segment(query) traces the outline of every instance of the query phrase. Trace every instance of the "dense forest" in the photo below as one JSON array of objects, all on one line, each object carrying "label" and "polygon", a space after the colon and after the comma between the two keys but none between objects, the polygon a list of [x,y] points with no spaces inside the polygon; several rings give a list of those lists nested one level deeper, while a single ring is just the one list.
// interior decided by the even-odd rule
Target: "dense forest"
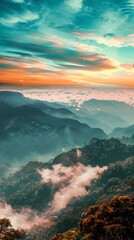
[{"label": "dense forest", "polygon": [[[37,210],[44,210],[44,209],[52,198],[55,190],[53,188],[50,184],[40,184],[41,177],[37,171],[42,169],[47,168],[51,169],[55,164],[61,164],[67,167],[80,163],[86,166],[89,165],[95,166],[98,165],[102,167],[105,166],[109,166],[108,171],[103,174],[107,174],[107,178],[116,178],[113,181],[113,185],[118,186],[114,182],[119,182],[120,177],[124,182],[126,177],[131,178],[132,173],[130,174],[126,173],[123,177],[122,175],[122,171],[127,171],[124,167],[132,169],[133,163],[133,158],[123,162],[118,163],[118,161],[122,161],[129,157],[134,156],[134,146],[128,146],[120,142],[119,140],[112,138],[113,139],[105,140],[93,139],[90,143],[79,150],[79,157],[78,154],[78,149],[74,149],[68,152],[61,154],[51,161],[46,163],[36,162],[30,162],[14,174],[5,179],[0,181],[0,195],[10,204],[15,207],[23,207],[21,206],[31,207]],[[110,172],[109,168],[112,169],[113,175],[108,175]],[[104,179],[103,182],[106,183],[109,179]],[[102,186],[101,178],[99,181]],[[110,166],[109,164],[114,164]],[[104,186],[103,188],[105,193]]]},{"label": "dense forest", "polygon": [[133,238],[134,230],[133,226],[134,222],[134,199],[124,196],[120,196],[122,197],[116,197],[111,200],[108,204],[102,204],[91,206],[87,211],[83,213],[77,228],[75,228],[71,229],[66,232],[52,237],[51,240],[114,240],[132,240]]},{"label": "dense forest", "polygon": [[[107,205],[109,201],[116,196],[120,199],[127,199],[129,198],[120,198],[120,196],[129,196],[130,200],[133,195],[134,182],[133,178],[134,166],[134,145],[125,145],[125,144],[116,139],[112,138],[113,139],[105,140],[93,139],[90,143],[85,145],[83,148],[75,149],[59,155],[55,158],[46,163],[36,162],[30,162],[15,173],[7,178],[2,178],[0,182],[0,192],[1,198],[9,204],[15,209],[21,210],[23,207],[32,209],[40,214],[41,213],[47,211],[48,207],[57,191],[58,186],[54,187],[51,183],[47,183],[41,184],[41,175],[38,173],[44,169],[52,170],[61,163],[67,170],[71,167],[77,166],[77,164],[81,164],[86,167],[89,166],[96,167],[98,164],[100,167],[107,166],[107,167],[98,177],[86,186],[87,195],[76,198],[72,198],[65,208],[62,209],[57,215],[56,219],[53,219],[53,225],[48,228],[44,228],[43,226],[36,226],[29,232],[23,233],[23,238],[29,240],[39,239],[40,240],[47,240],[56,234],[68,231],[68,229],[76,228],[80,220],[82,212],[85,212],[89,206],[91,206],[105,203]],[[70,234],[74,233],[74,235],[80,231],[79,227],[78,229],[72,230],[67,233],[56,236],[54,239],[73,239],[73,238],[66,238],[66,234]],[[75,239],[88,239],[88,238],[79,238],[74,238]],[[94,221],[98,221],[98,217],[97,219]],[[94,238],[90,238],[89,239],[96,239]],[[84,237],[88,236],[82,235]]]}]

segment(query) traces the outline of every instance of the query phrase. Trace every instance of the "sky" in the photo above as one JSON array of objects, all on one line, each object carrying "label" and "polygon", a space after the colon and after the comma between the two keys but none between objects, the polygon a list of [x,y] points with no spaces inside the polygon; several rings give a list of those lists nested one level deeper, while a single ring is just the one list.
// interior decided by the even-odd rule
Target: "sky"
[{"label": "sky", "polygon": [[29,86],[86,86],[90,87],[97,86],[101,86],[134,87],[134,25],[134,0],[0,0],[0,55],[0,86],[6,85]]}]

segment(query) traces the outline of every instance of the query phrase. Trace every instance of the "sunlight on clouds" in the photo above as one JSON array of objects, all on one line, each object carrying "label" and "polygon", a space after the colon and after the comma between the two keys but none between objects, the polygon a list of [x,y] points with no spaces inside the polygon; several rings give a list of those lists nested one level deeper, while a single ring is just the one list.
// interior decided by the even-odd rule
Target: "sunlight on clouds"
[{"label": "sunlight on clouds", "polygon": [[80,163],[78,163],[73,166],[67,167],[65,167],[61,164],[53,165],[53,169],[51,170],[47,168],[42,170],[38,170],[38,172],[41,176],[42,180],[41,181],[42,184],[49,183],[53,184],[52,185],[57,187],[57,191],[54,195],[53,199],[50,205],[50,209],[47,211],[51,213],[58,213],[67,206],[70,201],[74,198],[79,198],[87,195],[89,191],[85,188],[90,186],[93,180],[98,178],[101,173],[107,169],[107,167],[103,167],[101,168],[98,166],[94,167],[90,166],[85,166]]},{"label": "sunlight on clouds", "polygon": [[[60,102],[62,101],[63,102],[71,104],[71,101],[78,103],[78,105],[82,104],[83,102],[93,98],[101,100],[110,100],[125,101],[126,103],[134,105],[133,88],[129,89],[129,92],[127,88],[116,88],[113,86],[109,86],[109,88],[103,85],[96,84],[96,86],[93,82],[92,87],[80,88],[69,88],[71,87],[66,88],[62,87],[56,88],[52,87],[48,87],[40,89],[32,89],[22,90],[22,92],[26,97],[30,97],[34,99],[47,100],[47,101]],[[15,91],[17,90],[16,88]]]},{"label": "sunlight on clouds", "polygon": [[125,69],[134,71],[134,64],[128,64],[130,63],[126,64],[128,63],[124,64],[121,64],[121,66]]},{"label": "sunlight on clouds", "polygon": [[72,41],[71,40],[70,45],[74,46],[74,48],[78,49],[80,51],[94,52],[98,50],[99,49],[100,51],[100,48],[96,46],[87,44],[85,43],[81,43],[76,41]]},{"label": "sunlight on clouds", "polygon": [[100,44],[102,44],[106,45],[110,47],[117,47],[130,46],[134,46],[134,34],[127,35],[126,37],[110,37],[110,36],[108,37],[100,36],[94,33],[88,32],[74,32],[73,34],[79,38],[85,40],[93,40]]},{"label": "sunlight on clouds", "polygon": [[82,52],[82,51],[95,52],[98,50],[101,50],[101,48],[92,44],[84,43],[74,40],[76,41],[74,41],[68,38],[71,37],[69,36],[65,38],[66,37],[61,37],[54,35],[45,35],[44,38],[46,40],[53,43],[54,46],[58,46],[62,48],[63,46],[63,48],[67,47],[71,49],[76,49]]}]

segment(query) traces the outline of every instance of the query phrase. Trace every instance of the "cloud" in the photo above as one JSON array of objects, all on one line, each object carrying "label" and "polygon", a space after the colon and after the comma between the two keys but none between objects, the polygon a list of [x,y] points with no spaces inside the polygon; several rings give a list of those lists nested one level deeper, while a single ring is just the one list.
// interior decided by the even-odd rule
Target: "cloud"
[{"label": "cloud", "polygon": [[125,64],[121,64],[121,66],[125,69],[129,71],[130,69],[130,71],[134,71],[134,64],[127,63]]},{"label": "cloud", "polygon": [[[126,103],[134,105],[134,101],[130,101],[130,97],[133,98],[133,88],[128,88],[130,89],[124,88],[111,86],[109,87],[98,85],[98,88],[97,86],[89,87],[84,88],[84,87],[73,88],[71,87],[65,88],[61,87],[57,88],[53,87],[46,87],[39,89],[34,88],[25,90],[21,90],[21,92],[25,95],[23,96],[29,97],[34,99],[38,99],[43,101],[48,100],[46,101],[61,102],[61,98],[63,103],[67,103],[71,105],[71,100],[72,98],[72,103],[75,102],[77,107],[77,105],[81,105],[84,101],[87,101],[91,99],[108,100],[124,101]],[[18,91],[15,87],[14,91]]]},{"label": "cloud", "polygon": [[82,4],[83,0],[72,0],[74,1],[70,0],[65,1],[67,2],[68,6],[72,8],[73,9],[75,10],[73,11],[78,11],[82,8]]},{"label": "cloud", "polygon": [[94,33],[90,32],[74,32],[73,34],[77,37],[83,40],[93,40],[100,44],[103,44],[110,47],[121,47],[134,46],[134,38],[133,34],[128,35],[125,37],[115,37],[114,34],[110,33],[112,34],[105,34],[104,36],[100,36]]},{"label": "cloud", "polygon": [[24,0],[10,0],[17,3],[24,3],[26,1]]},{"label": "cloud", "polygon": [[29,230],[36,226],[41,226],[42,224],[45,229],[45,226],[50,226],[52,223],[49,218],[45,218],[45,216],[40,216],[35,212],[33,210],[26,208],[21,209],[23,210],[18,211],[14,210],[11,206],[11,205],[4,203],[6,202],[1,202],[0,205],[0,218],[6,218],[10,219],[11,223],[14,228],[21,228],[27,230]]},{"label": "cloud", "polygon": [[[92,52],[83,51],[79,51],[79,49],[71,49],[60,46],[54,46],[50,43],[52,42],[46,42],[44,39],[44,42],[40,44],[33,42],[25,42],[16,41],[16,42],[11,40],[6,42],[3,40],[1,40],[1,45],[5,46],[10,44],[10,48],[12,48],[15,50],[11,52],[13,53],[16,52],[25,54],[30,54],[36,58],[40,58],[49,60],[53,61],[53,65],[57,64],[56,69],[60,68],[73,69],[81,69],[93,71],[99,71],[115,69],[117,68],[116,64],[105,56],[105,55]],[[76,44],[77,47],[82,47],[83,49],[83,44]],[[18,58],[17,61],[19,61]],[[14,60],[15,62],[15,57]]]},{"label": "cloud", "polygon": [[27,10],[24,14],[19,16],[15,16],[5,17],[5,18],[3,17],[0,19],[1,23],[2,24],[6,26],[11,26],[18,23],[23,23],[31,21],[36,20],[40,17],[39,16],[37,13],[32,13],[32,12]]},{"label": "cloud", "polygon": [[[53,199],[50,205],[50,212],[57,213],[64,209],[73,198],[79,198],[84,196],[88,194],[89,191],[86,188],[90,186],[93,180],[98,178],[99,174],[106,170],[106,167],[101,168],[97,166],[98,167],[85,166],[79,163],[75,165],[70,167],[65,167],[60,164],[54,165],[52,170],[48,169],[43,169],[45,170],[37,171],[41,174],[42,180],[42,184],[50,183],[57,188],[58,188],[58,190],[54,195]],[[78,157],[80,153],[78,151]]]}]

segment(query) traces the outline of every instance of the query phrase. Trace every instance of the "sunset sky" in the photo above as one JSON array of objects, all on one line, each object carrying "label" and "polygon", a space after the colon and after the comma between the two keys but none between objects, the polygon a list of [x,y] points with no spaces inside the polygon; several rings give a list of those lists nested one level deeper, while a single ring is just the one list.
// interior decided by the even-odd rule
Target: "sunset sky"
[{"label": "sunset sky", "polygon": [[0,0],[0,33],[1,37],[0,42],[1,49],[0,68],[0,85],[37,86],[46,85],[79,86],[95,86],[93,85],[122,86],[130,87],[134,86],[134,24],[134,0]]}]

